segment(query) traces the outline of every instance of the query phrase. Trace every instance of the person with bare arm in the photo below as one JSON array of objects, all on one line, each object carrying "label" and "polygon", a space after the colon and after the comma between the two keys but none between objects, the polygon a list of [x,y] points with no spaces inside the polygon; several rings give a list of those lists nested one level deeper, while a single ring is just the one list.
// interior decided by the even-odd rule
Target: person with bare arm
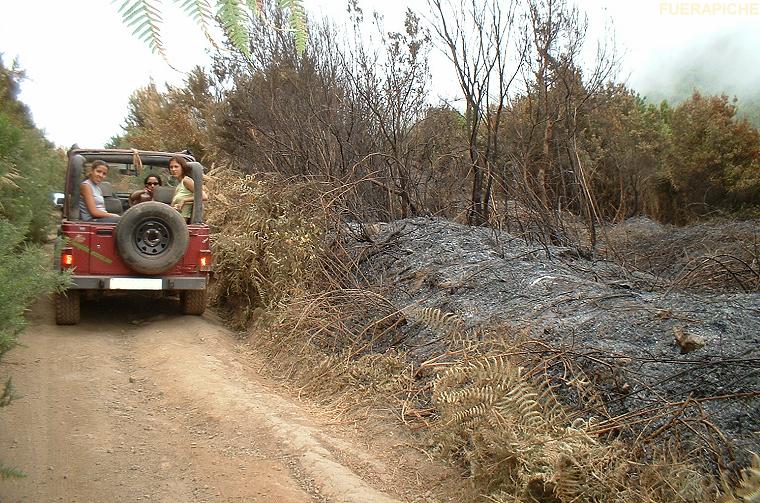
[{"label": "person with bare arm", "polygon": [[109,168],[108,164],[101,160],[96,160],[92,162],[87,178],[80,185],[80,194],[79,205],[80,219],[84,221],[109,222],[114,223],[120,221],[120,216],[114,213],[110,213],[106,210],[104,197],[100,184],[104,181],[107,176]]},{"label": "person with bare arm", "polygon": [[[173,199],[172,198],[171,206],[180,212],[185,221],[189,223],[192,213],[194,201],[194,182],[191,176],[191,169],[185,158],[178,156],[173,156],[169,163],[169,168],[172,175],[178,182]],[[202,190],[202,201],[208,201],[208,195]]]}]

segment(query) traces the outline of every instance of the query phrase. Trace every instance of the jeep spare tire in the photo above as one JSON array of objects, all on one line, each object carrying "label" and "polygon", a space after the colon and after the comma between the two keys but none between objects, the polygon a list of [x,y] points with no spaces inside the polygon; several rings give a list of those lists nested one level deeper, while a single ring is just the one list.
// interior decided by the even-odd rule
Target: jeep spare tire
[{"label": "jeep spare tire", "polygon": [[118,223],[115,230],[117,247],[122,260],[136,272],[153,275],[165,272],[174,267],[183,257],[188,247],[189,239],[188,229],[180,213],[167,204],[151,201],[138,204],[127,210]]}]

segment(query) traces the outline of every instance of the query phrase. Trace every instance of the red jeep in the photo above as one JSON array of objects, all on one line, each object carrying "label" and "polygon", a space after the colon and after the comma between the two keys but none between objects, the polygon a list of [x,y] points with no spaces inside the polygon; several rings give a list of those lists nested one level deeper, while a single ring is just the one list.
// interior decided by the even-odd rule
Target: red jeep
[{"label": "red jeep", "polygon": [[[57,270],[71,270],[73,283],[67,291],[54,295],[56,324],[78,324],[80,317],[80,297],[82,293],[105,293],[115,291],[159,291],[171,294],[178,293],[183,313],[199,315],[204,312],[211,260],[208,225],[203,224],[203,204],[202,200],[203,168],[190,154],[112,149],[81,149],[74,145],[68,154],[65,196],[58,236],[59,243],[56,264]],[[107,212],[121,214],[119,223],[110,223],[79,220],[79,202],[80,184],[87,167],[95,160],[104,160],[109,166],[108,177],[101,185]],[[168,184],[172,179],[168,170],[169,159],[176,155],[183,157],[190,165],[195,186],[193,210],[189,224],[170,204],[174,191]],[[165,185],[156,188],[153,200],[130,206],[130,193],[143,187],[143,179],[149,175],[157,175]]]}]

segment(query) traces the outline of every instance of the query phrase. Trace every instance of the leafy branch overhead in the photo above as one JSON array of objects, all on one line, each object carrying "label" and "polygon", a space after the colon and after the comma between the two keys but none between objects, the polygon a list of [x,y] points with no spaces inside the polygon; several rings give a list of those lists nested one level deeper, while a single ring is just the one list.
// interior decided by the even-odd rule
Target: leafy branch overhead
[{"label": "leafy branch overhead", "polygon": [[119,9],[121,15],[126,26],[133,29],[133,35],[137,36],[142,41],[146,42],[153,52],[159,54],[165,58],[165,49],[161,40],[160,33],[160,25],[162,21],[160,9],[157,6],[159,1],[141,0],[125,0]]},{"label": "leafy branch overhead", "polygon": [[[207,39],[214,41],[209,28],[218,21],[225,34],[236,49],[246,56],[250,56],[248,21],[257,16],[262,16],[264,11],[264,0],[174,0],[178,7],[201,28]],[[161,37],[162,11],[162,0],[123,0],[118,10],[126,26],[133,29],[133,35],[148,45],[152,52],[167,58],[164,45]],[[289,29],[293,34],[296,47],[299,53],[305,50],[307,35],[306,15],[302,0],[274,0],[277,8],[287,17]],[[115,4],[121,0],[112,0]]]}]

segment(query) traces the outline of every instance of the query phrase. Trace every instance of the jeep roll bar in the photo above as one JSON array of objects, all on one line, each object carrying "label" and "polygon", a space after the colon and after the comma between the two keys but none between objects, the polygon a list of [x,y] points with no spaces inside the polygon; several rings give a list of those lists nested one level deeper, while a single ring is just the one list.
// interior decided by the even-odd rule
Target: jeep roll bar
[{"label": "jeep roll bar", "polygon": [[64,199],[65,201],[63,215],[67,220],[79,220],[79,209],[80,187],[84,165],[86,161],[85,157],[79,154],[71,155],[69,162],[69,168],[66,183]]},{"label": "jeep roll bar", "polygon": [[[134,157],[134,152],[125,150],[76,150],[70,152],[70,155],[79,155],[85,157],[87,161],[91,162],[95,160],[100,159],[108,163],[132,164]],[[175,155],[180,156],[186,159],[188,163],[196,161],[195,159],[187,154],[177,153],[167,153],[144,151],[136,151],[144,164],[158,165],[167,166],[171,157]]]},{"label": "jeep roll bar", "polygon": [[203,219],[203,205],[202,201],[203,187],[203,169],[200,163],[194,161],[187,163],[191,169],[191,176],[193,180],[195,189],[193,194],[194,196],[194,203],[190,223],[202,223]]}]

